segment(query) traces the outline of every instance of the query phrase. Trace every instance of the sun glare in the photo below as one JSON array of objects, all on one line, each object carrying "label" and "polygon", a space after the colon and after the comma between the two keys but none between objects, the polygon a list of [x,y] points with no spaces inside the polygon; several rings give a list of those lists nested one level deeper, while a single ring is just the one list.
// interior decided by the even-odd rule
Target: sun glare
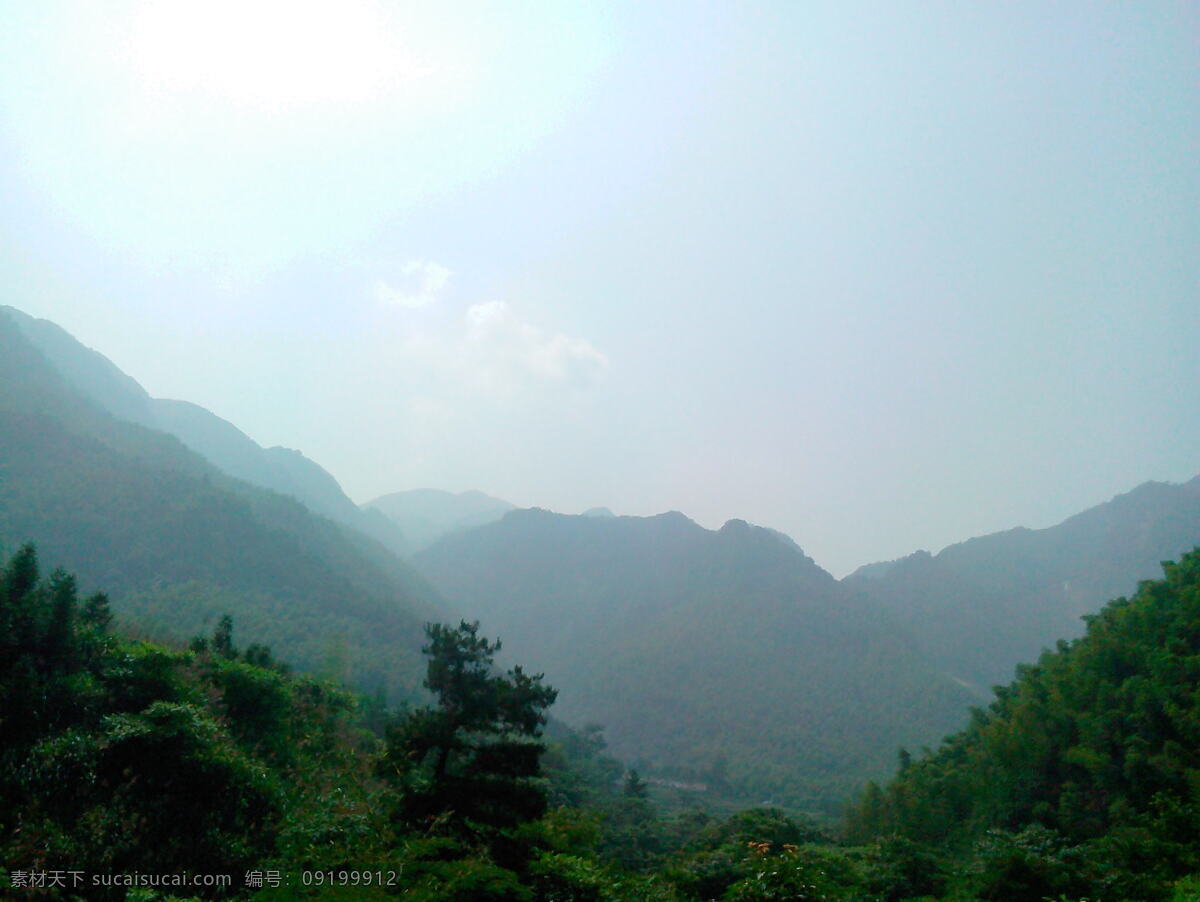
[{"label": "sun glare", "polygon": [[430,48],[411,47],[412,34],[402,35],[377,4],[344,0],[209,0],[148,4],[139,12],[130,36],[129,58],[148,91],[187,92],[209,95],[238,104],[273,107],[332,102],[339,103],[369,101],[386,94],[411,91],[448,69],[444,60],[436,60]]}]

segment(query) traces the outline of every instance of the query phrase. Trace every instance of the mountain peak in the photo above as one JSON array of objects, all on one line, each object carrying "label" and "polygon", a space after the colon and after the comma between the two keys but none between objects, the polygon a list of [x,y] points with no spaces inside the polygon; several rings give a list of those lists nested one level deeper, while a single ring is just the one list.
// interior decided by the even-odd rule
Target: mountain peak
[{"label": "mountain peak", "polygon": [[446,535],[495,522],[516,508],[511,503],[474,489],[456,493],[439,489],[421,488],[390,493],[378,497],[362,505],[363,509],[372,509],[383,515],[404,533],[411,552],[418,551],[429,546]]},{"label": "mountain peak", "polygon": [[649,519],[666,523],[676,523],[693,525],[697,525],[692,519],[683,513],[677,510],[670,510],[648,518]]}]

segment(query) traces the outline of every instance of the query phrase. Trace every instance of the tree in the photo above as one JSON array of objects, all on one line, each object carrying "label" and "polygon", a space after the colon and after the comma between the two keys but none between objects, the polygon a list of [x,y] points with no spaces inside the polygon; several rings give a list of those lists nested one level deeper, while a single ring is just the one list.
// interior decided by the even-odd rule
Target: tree
[{"label": "tree", "polygon": [[465,840],[495,840],[501,832],[542,816],[547,802],[540,780],[541,729],[545,722],[544,710],[554,702],[557,691],[542,683],[543,675],[529,676],[518,666],[501,675],[492,662],[501,645],[478,635],[478,623],[461,622],[457,628],[433,623],[426,626],[427,675],[424,684],[435,697],[434,705],[416,710],[389,731],[386,752],[381,762],[381,774],[399,786],[401,792],[395,816],[405,828],[452,835]]},{"label": "tree", "polygon": [[231,615],[225,614],[221,618],[215,630],[211,643],[211,648],[215,654],[225,658],[236,658],[236,652],[232,641],[233,627]]},{"label": "tree", "polygon": [[648,797],[648,789],[645,783],[641,779],[637,769],[632,769],[627,772],[623,786],[623,796],[644,799]]}]

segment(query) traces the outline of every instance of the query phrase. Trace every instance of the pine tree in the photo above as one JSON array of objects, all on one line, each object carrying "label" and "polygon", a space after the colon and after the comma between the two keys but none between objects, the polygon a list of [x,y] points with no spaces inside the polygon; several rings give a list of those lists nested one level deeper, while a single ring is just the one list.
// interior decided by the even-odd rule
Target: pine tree
[{"label": "pine tree", "polygon": [[433,623],[425,628],[430,643],[422,649],[428,657],[425,685],[435,697],[435,705],[416,710],[389,732],[387,749],[380,772],[402,789],[396,815],[403,826],[471,838],[493,839],[502,831],[538,817],[545,811],[546,799],[540,780],[541,729],[545,722],[545,710],[554,700],[558,692],[542,683],[543,675],[529,676],[518,666],[504,674],[497,673],[493,660],[501,645],[478,635],[478,623],[462,622],[457,628]]},{"label": "pine tree", "polygon": [[627,772],[623,787],[623,796],[644,799],[648,797],[648,789],[645,783],[641,779],[637,769],[632,769]]}]

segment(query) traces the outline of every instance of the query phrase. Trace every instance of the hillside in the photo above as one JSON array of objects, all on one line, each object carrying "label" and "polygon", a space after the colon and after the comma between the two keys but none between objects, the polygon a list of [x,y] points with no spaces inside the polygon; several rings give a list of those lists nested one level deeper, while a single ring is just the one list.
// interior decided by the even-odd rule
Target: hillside
[{"label": "hillside", "polygon": [[186,401],[153,398],[134,380],[97,351],[86,347],[54,323],[31,317],[12,307],[0,307],[0,316],[7,316],[31,345],[37,349],[70,389],[74,390],[117,419],[171,434],[229,476],[295,498],[312,511],[354,528],[378,540],[397,554],[408,550],[402,533],[391,521],[375,512],[361,510],[346,496],[333,476],[298,451],[281,447],[263,448],[232,424],[201,407]]},{"label": "hillside", "polygon": [[[995,701],[934,753],[909,765],[886,788],[870,787],[850,818],[851,832],[861,838],[899,833],[910,839],[945,846],[978,858],[973,871],[985,879],[980,898],[1061,898],[1164,899],[1173,880],[1200,869],[1200,757],[1197,753],[1200,723],[1200,554],[1199,550],[1165,566],[1165,579],[1144,582],[1134,597],[1117,599],[1088,621],[1086,636],[1044,653],[1036,665],[1021,668],[1016,681],[998,691]],[[1173,897],[1193,899],[1200,882],[1193,879],[1190,892]]]},{"label": "hillside", "polygon": [[542,672],[560,691],[554,714],[572,723],[601,722],[616,754],[641,759],[649,770],[713,784],[715,789],[757,799],[771,796],[810,806],[829,805],[867,775],[889,773],[897,744],[931,742],[962,723],[971,695],[933,669],[873,602],[850,593],[780,534],[732,520],[719,531],[707,531],[677,512],[648,518],[565,516],[537,509],[513,511],[497,522],[443,539],[413,561],[450,600],[481,618],[485,632],[502,638],[506,655]]},{"label": "hillside", "polygon": [[[0,317],[0,547],[10,550],[25,542],[36,542],[43,561],[75,571],[84,587],[107,587],[119,617],[155,634],[183,639],[209,628],[221,614],[230,613],[248,641],[269,643],[300,668],[347,676],[360,684],[386,686],[396,695],[410,695],[418,680],[422,622],[437,616],[437,595],[411,569],[374,540],[313,513],[295,499],[233,479],[169,435],[115,416],[73,387],[5,315]],[[96,378],[97,391],[129,386],[113,367],[108,382]],[[105,361],[97,355],[89,361],[103,371]]]},{"label": "hillside", "polygon": [[1018,528],[952,545],[935,556],[922,551],[897,561],[864,567],[844,579],[845,585],[869,595],[921,642],[922,649],[943,669],[982,688],[1009,680],[1018,662],[1031,660],[1060,638],[1075,638],[1083,632],[1082,616],[1096,612],[1108,599],[1133,592],[1139,580],[1155,577],[1162,560],[1173,560],[1200,543],[1200,481],[1200,476],[1182,485],[1150,482],[1044,530]]}]

